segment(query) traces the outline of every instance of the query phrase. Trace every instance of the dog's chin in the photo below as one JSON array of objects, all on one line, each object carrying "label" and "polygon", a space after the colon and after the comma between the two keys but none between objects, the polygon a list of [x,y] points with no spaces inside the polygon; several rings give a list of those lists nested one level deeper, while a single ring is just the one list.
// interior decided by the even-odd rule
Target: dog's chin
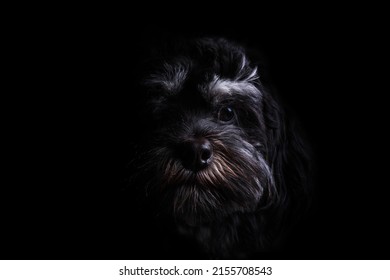
[{"label": "dog's chin", "polygon": [[188,176],[184,183],[176,186],[168,186],[172,191],[170,200],[172,203],[173,216],[178,224],[192,227],[209,225],[213,223],[218,223],[222,221],[227,217],[235,213],[241,213],[252,212],[256,210],[261,198],[261,193],[253,191],[251,195],[247,197],[250,188],[245,192],[242,186],[237,185],[227,182],[223,185],[212,184],[209,178],[207,181],[204,177],[212,176],[212,169],[207,169],[197,172],[187,172]]},{"label": "dog's chin", "polygon": [[252,213],[257,210],[254,202],[251,207],[247,205],[244,207],[240,206],[236,207],[225,208],[224,210],[218,209],[201,209],[202,205],[194,206],[198,208],[197,212],[190,211],[183,211],[174,213],[175,220],[178,225],[182,225],[190,227],[211,226],[216,224],[220,224],[229,217],[236,214],[241,213]]},{"label": "dog's chin", "polygon": [[204,226],[209,224],[218,220],[217,217],[213,218],[212,218],[208,215],[197,215],[193,213],[183,213],[185,212],[178,214],[175,215],[175,220],[176,224],[180,226],[191,227],[191,228],[195,227]]}]

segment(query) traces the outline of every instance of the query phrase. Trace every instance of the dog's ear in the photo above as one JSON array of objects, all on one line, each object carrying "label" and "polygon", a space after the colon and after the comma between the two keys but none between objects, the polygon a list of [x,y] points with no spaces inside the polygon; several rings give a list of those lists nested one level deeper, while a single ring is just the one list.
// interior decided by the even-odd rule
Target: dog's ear
[{"label": "dog's ear", "polygon": [[291,112],[287,111],[280,105],[280,101],[273,95],[269,92],[265,92],[263,96],[263,114],[266,126],[267,144],[267,159],[272,169],[277,189],[278,199],[276,207],[289,208],[288,215],[302,215],[302,211],[306,211],[309,205],[311,193],[310,190],[311,162],[311,152],[301,128],[296,119]]}]

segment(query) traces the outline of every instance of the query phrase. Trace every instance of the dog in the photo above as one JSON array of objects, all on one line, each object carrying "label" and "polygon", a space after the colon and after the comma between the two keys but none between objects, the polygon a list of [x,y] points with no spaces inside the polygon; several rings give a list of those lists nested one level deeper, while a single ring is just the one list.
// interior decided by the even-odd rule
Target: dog
[{"label": "dog", "polygon": [[[129,187],[137,193],[138,212],[146,222],[155,225],[153,232],[160,236],[167,254],[182,250],[186,257],[197,252],[208,258],[248,258],[260,252],[273,252],[283,248],[284,241],[299,219],[304,215],[310,200],[310,152],[295,120],[289,117],[277,97],[262,81],[260,74],[261,63],[250,57],[246,48],[223,38],[199,38],[171,44],[151,52],[151,56],[143,62],[139,76],[140,83],[136,93],[142,101],[138,107],[137,118],[138,125],[133,147],[134,151],[129,167]],[[183,240],[196,244],[187,247]]]}]

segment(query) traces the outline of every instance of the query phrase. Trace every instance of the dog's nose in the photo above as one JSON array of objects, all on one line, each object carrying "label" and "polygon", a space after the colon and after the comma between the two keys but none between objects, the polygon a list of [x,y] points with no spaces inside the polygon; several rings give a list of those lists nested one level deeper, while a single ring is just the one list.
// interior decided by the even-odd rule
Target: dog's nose
[{"label": "dog's nose", "polygon": [[209,140],[202,138],[198,138],[184,143],[182,147],[181,153],[181,157],[186,168],[197,171],[206,167],[210,164],[212,156],[212,146]]}]

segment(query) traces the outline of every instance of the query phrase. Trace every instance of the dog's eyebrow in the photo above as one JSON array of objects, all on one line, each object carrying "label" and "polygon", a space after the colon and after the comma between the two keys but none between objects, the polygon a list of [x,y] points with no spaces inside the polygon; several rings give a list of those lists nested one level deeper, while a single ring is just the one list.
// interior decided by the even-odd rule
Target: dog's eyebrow
[{"label": "dog's eyebrow", "polygon": [[179,92],[182,88],[188,76],[190,69],[191,63],[187,62],[181,62],[170,64],[172,63],[164,63],[159,71],[153,73],[145,80],[145,84],[149,86],[156,86],[161,88],[168,94],[175,94]]},{"label": "dog's eyebrow", "polygon": [[217,99],[216,101],[218,102],[220,97],[221,99],[227,97],[234,95],[239,95],[243,96],[244,95],[249,97],[255,100],[261,98],[261,94],[260,90],[256,87],[255,83],[257,82],[258,77],[256,73],[256,68],[251,74],[251,75],[244,79],[233,79],[235,80],[221,78],[217,75],[215,75],[212,81],[208,84],[207,89],[208,94],[210,94],[212,98]]}]

